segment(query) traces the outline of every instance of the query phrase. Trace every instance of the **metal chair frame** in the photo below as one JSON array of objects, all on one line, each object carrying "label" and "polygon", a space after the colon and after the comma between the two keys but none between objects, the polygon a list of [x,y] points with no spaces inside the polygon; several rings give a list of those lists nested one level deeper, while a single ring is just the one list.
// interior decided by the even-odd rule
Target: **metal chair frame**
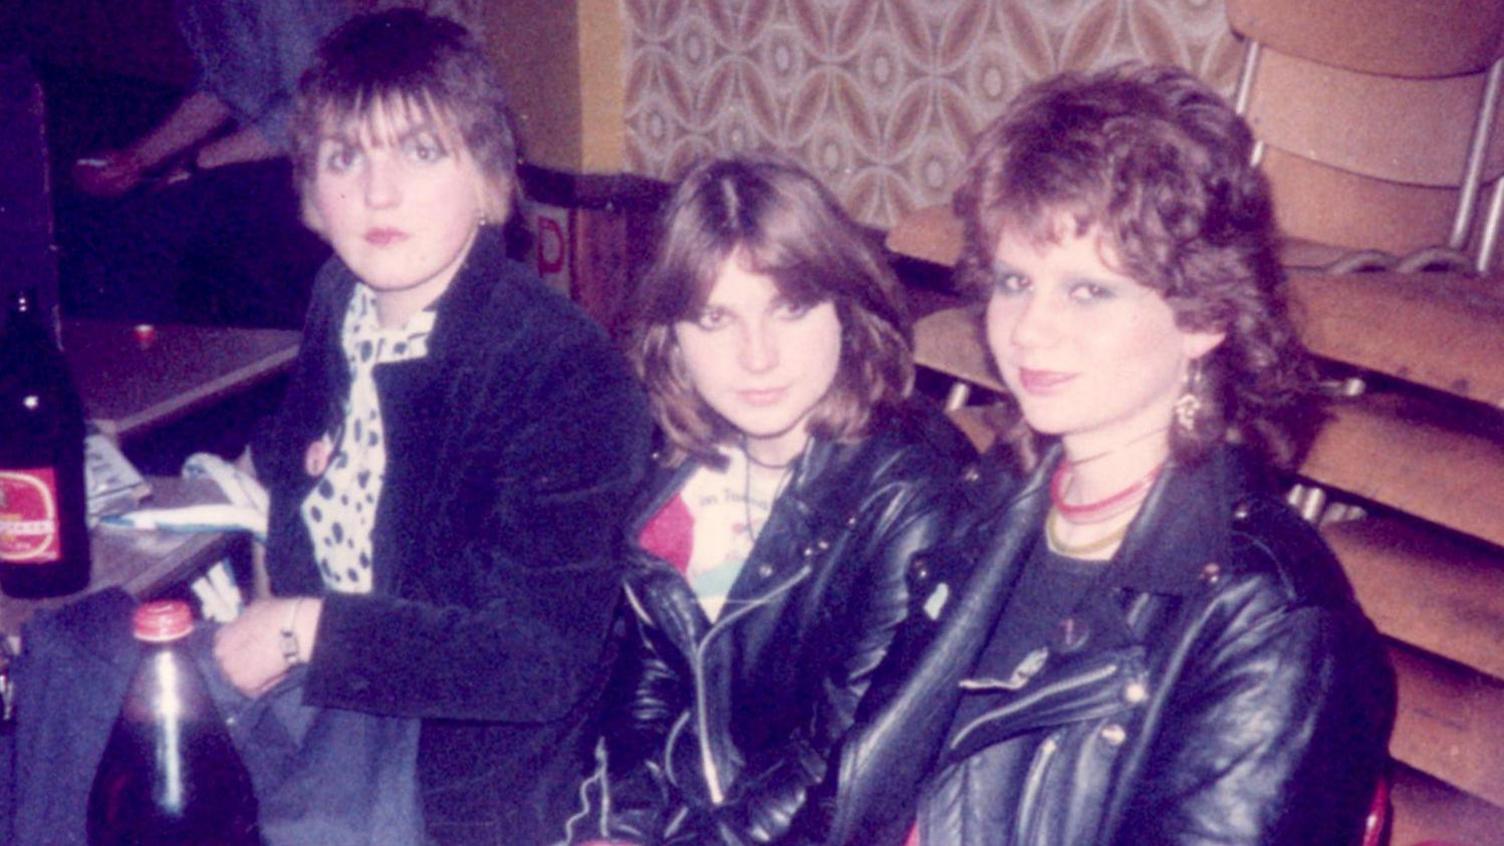
[{"label": "metal chair frame", "polygon": [[[1483,180],[1486,159],[1499,105],[1500,93],[1504,86],[1504,54],[1490,64],[1467,150],[1464,171],[1458,186],[1459,193],[1447,245],[1426,248],[1402,257],[1392,257],[1380,251],[1355,251],[1328,268],[1334,272],[1350,272],[1354,270],[1392,270],[1410,271],[1422,269],[1468,270],[1482,275],[1490,269],[1497,246],[1499,225],[1504,216],[1504,175],[1494,180],[1477,247],[1470,259],[1464,251],[1472,227]],[[1234,108],[1240,116],[1248,113],[1264,44],[1249,36],[1234,96]],[[1258,140],[1253,151],[1254,164],[1262,162],[1266,142]]]}]

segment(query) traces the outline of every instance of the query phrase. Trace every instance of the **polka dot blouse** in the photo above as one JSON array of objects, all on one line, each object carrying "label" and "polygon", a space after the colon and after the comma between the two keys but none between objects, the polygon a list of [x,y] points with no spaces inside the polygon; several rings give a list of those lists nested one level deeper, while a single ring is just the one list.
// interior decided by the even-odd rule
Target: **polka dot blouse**
[{"label": "polka dot blouse", "polygon": [[337,430],[324,436],[330,459],[317,483],[302,503],[301,513],[312,540],[315,556],[325,583],[332,592],[369,593],[372,587],[372,535],[386,467],[385,439],[373,370],[377,364],[424,358],[427,353],[427,339],[433,327],[435,312],[427,309],[412,316],[402,328],[384,329],[378,324],[374,296],[364,285],[357,286],[345,315],[341,331],[342,347],[352,376],[350,394],[345,403],[343,419]]}]

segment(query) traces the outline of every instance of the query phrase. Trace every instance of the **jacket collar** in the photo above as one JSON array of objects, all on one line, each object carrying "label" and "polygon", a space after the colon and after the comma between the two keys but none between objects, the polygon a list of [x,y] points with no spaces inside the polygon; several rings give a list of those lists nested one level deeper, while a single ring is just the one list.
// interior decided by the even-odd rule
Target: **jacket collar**
[{"label": "jacket collar", "polygon": [[1201,589],[1208,565],[1226,566],[1230,544],[1230,492],[1225,468],[1230,455],[1220,447],[1189,466],[1172,459],[1157,481],[1125,537],[1108,576],[1108,583],[1146,592],[1186,596]]},{"label": "jacket collar", "polygon": [[[795,460],[788,486],[779,499],[779,503],[789,502],[793,505],[775,505],[775,512],[781,508],[793,507],[800,515],[807,517],[812,514],[822,488],[821,481],[826,469],[841,458],[842,454],[852,452],[848,447],[813,436],[808,445]],[[691,455],[676,465],[658,464],[655,472],[651,472],[647,483],[632,510],[633,518],[629,526],[629,537],[634,539],[639,536],[649,520],[662,509],[667,502],[682,489],[694,472],[705,466],[704,462]]]},{"label": "jacket collar", "polygon": [[430,347],[430,355],[435,350],[468,356],[474,352],[449,343],[451,337],[474,337],[477,322],[494,318],[498,312],[486,309],[484,304],[494,294],[497,284],[505,284],[514,274],[499,274],[497,270],[511,263],[506,255],[502,227],[491,225],[480,226],[467,258],[448,287],[430,307],[438,312]]},{"label": "jacket collar", "polygon": [[[1249,471],[1235,448],[1222,445],[1191,464],[1172,459],[1153,487],[1099,584],[1157,594],[1188,595],[1201,589],[1210,565],[1226,566],[1230,550],[1230,515],[1234,504],[1248,484]],[[1032,525],[1037,532],[1048,506],[1050,475],[1063,457],[1063,449],[1057,444],[1051,447],[1021,487],[1003,486],[1013,491],[1009,513],[1022,509],[1040,516]]]},{"label": "jacket collar", "polygon": [[[755,543],[752,554],[728,592],[728,597],[742,603],[755,601],[801,579],[800,572],[814,558],[824,553],[854,513],[860,497],[868,493],[864,485],[851,486],[851,475],[839,471],[846,464],[873,459],[862,443],[849,444],[813,436],[793,465],[788,485],[775,503]],[[660,465],[633,507],[627,535],[634,543],[648,523],[685,485],[691,476],[705,464],[691,456],[676,466]]]},{"label": "jacket collar", "polygon": [[[486,225],[479,228],[469,252],[450,284],[428,308],[438,312],[430,342],[430,355],[442,355],[453,350],[448,338],[466,336],[475,322],[486,318],[485,304],[497,285],[498,269],[513,262],[506,256],[504,235],[500,226]],[[329,329],[333,335],[332,341],[337,347],[343,322],[342,315],[361,280],[341,261],[339,267],[341,318],[330,321]],[[459,349],[458,354],[470,354],[467,350]],[[511,278],[514,274],[505,274],[502,278]]]}]

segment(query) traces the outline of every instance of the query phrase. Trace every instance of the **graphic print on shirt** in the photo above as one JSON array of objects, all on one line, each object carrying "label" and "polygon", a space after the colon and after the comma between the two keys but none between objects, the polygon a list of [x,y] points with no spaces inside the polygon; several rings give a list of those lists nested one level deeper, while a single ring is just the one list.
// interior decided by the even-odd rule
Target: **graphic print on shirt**
[{"label": "graphic print on shirt", "polygon": [[773,503],[787,483],[788,470],[770,472],[753,466],[750,475],[746,457],[739,450],[727,453],[728,463],[724,470],[703,466],[692,475],[678,494],[647,523],[639,539],[645,549],[664,558],[683,572],[711,621],[719,618],[734,583],[753,550],[755,539],[770,515]]}]

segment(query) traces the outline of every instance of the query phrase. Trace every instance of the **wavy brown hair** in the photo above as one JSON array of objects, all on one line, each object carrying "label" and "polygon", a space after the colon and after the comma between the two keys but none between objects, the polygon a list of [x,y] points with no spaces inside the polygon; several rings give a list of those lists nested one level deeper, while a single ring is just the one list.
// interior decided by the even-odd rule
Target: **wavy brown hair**
[{"label": "wavy brown hair", "polygon": [[353,17],[322,41],[314,63],[300,80],[290,124],[295,182],[304,189],[314,177],[320,138],[331,129],[343,131],[369,120],[376,108],[395,110],[436,125],[447,144],[460,141],[488,183],[487,215],[500,224],[515,206],[517,145],[504,86],[480,44],[465,27],[449,19],[406,7]]},{"label": "wavy brown hair", "polygon": [[851,440],[865,435],[874,409],[897,403],[911,391],[914,371],[908,316],[898,282],[879,248],[814,177],[788,160],[767,156],[718,159],[697,166],[678,185],[663,214],[657,258],[629,301],[630,356],[645,386],[655,416],[677,460],[689,455],[714,463],[719,461],[718,447],[735,434],[734,427],[709,407],[690,384],[676,338],[675,323],[692,320],[704,306],[723,264],[735,255],[748,271],[771,277],[784,297],[796,304],[834,303],[842,331],[840,361],[833,385],[808,418],[811,433],[828,439]]},{"label": "wavy brown hair", "polygon": [[[981,297],[994,286],[994,251],[1005,231],[1039,246],[1096,230],[1115,269],[1163,295],[1182,330],[1225,332],[1225,340],[1201,360],[1202,376],[1196,389],[1203,406],[1193,433],[1172,426],[1171,447],[1178,459],[1193,460],[1224,439],[1249,443],[1275,462],[1288,464],[1302,451],[1319,417],[1311,363],[1291,324],[1268,187],[1250,160],[1254,140],[1249,128],[1221,97],[1181,68],[1130,63],[1091,75],[1065,74],[1027,88],[976,140],[953,207],[965,227],[965,250],[957,272],[963,285]],[[1017,442],[1025,428],[1015,413],[1003,428]]]}]

